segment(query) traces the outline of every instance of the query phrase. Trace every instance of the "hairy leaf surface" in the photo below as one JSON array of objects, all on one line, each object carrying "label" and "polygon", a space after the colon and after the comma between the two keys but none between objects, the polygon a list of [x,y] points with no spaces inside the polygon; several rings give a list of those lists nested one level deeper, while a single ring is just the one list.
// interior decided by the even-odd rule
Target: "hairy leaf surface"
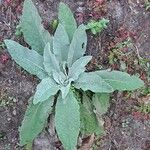
[{"label": "hairy leaf surface", "polygon": [[73,14],[70,9],[67,5],[61,2],[59,5],[59,10],[58,14],[59,22],[64,26],[67,33],[71,42],[71,39],[72,41],[73,35],[77,27],[77,24],[74,18]]},{"label": "hairy leaf surface", "polygon": [[74,80],[74,81],[78,79],[79,75],[85,71],[85,67],[92,58],[92,56],[86,56],[82,57],[75,61],[71,67],[70,69],[69,67],[69,75],[68,76]]},{"label": "hairy leaf surface", "polygon": [[134,90],[143,86],[144,86],[144,82],[142,80],[135,76],[131,76],[128,74],[124,72],[118,71],[113,71],[103,70],[99,70],[101,71],[96,71],[96,74],[99,76],[106,82],[113,87],[114,90],[124,91],[125,90]]},{"label": "hairy leaf surface", "polygon": [[58,72],[54,70],[52,75],[54,76],[52,76],[55,81],[60,85],[62,85],[66,79],[66,77],[64,73],[63,72],[59,72],[58,74]]},{"label": "hairy leaf surface", "polygon": [[45,78],[46,76],[47,78],[47,73],[46,73],[43,65],[43,61],[44,61],[42,56],[37,53],[37,52],[33,50],[29,50],[28,48],[24,47],[18,43],[14,41],[10,40],[5,40],[5,43],[7,47],[8,51],[11,56],[15,61],[18,64],[22,67],[27,71],[32,74],[35,75],[41,79]]},{"label": "hairy leaf surface", "polygon": [[58,98],[56,106],[55,115],[55,122],[57,133],[63,145],[66,150],[73,150],[75,147],[77,143],[77,140],[80,128],[80,117],[79,106],[77,101],[72,92],[71,90],[66,97],[65,103],[64,101],[61,97],[61,94]]},{"label": "hairy leaf surface", "polygon": [[70,43],[68,35],[64,27],[64,26],[59,23],[59,24],[54,35],[53,46],[53,51],[56,56],[59,60],[60,61],[67,61],[67,59],[69,48]]},{"label": "hairy leaf surface", "polygon": [[67,61],[70,68],[74,62],[85,54],[87,42],[87,37],[85,29],[86,29],[84,25],[83,24],[79,26],[76,30],[73,36],[73,38],[70,45],[68,56],[68,61]]},{"label": "hairy leaf surface", "polygon": [[47,43],[44,49],[44,53],[43,58],[44,56],[44,64],[43,62],[45,69],[49,75],[52,75],[52,73],[55,69],[56,72],[60,72],[60,69],[59,62],[56,57],[51,51],[50,43]]},{"label": "hairy leaf surface", "polygon": [[39,15],[37,10],[32,1],[33,0],[25,0],[23,7],[23,13],[22,17],[21,24],[22,29],[25,40],[32,48],[34,50],[35,50],[41,54],[43,54],[44,48],[47,43],[51,41],[51,37],[48,31],[44,29],[41,23],[42,21]]},{"label": "hairy leaf surface", "polygon": [[108,108],[110,105],[109,101],[110,97],[110,95],[106,93],[98,93],[94,94],[92,98],[92,102],[95,107],[95,110],[98,115],[101,115],[106,113],[108,109]]},{"label": "hairy leaf surface", "polygon": [[79,78],[74,84],[75,87],[79,89],[81,88],[81,89],[85,91],[89,90],[96,93],[110,93],[114,91],[112,87],[107,83],[99,76],[95,73],[97,72],[92,72],[86,73],[87,72],[83,73],[79,76]]},{"label": "hairy leaf surface", "polygon": [[55,95],[59,89],[59,85],[52,79],[50,78],[46,78],[42,80],[37,86],[36,91],[34,97],[33,104],[38,104],[36,103],[42,102],[46,100],[51,96]]},{"label": "hairy leaf surface", "polygon": [[66,100],[65,99],[66,97],[69,92],[71,83],[70,81],[66,86],[61,86],[60,91],[61,89],[62,99]]},{"label": "hairy leaf surface", "polygon": [[83,101],[80,105],[80,110],[81,126],[81,130],[82,134],[87,135],[94,133],[97,135],[102,134],[104,133],[104,129],[103,128],[99,123],[96,117],[96,116],[93,111],[94,107],[92,105],[90,98],[85,94],[83,94]]},{"label": "hairy leaf surface", "polygon": [[22,122],[22,125],[19,130],[20,132],[20,144],[23,145],[27,144],[32,142],[33,140],[42,130],[43,129],[47,119],[52,110],[52,107],[54,98],[52,97],[47,100],[41,103],[39,103],[35,105],[31,102],[33,101],[30,102],[26,112],[25,115],[25,116]]}]

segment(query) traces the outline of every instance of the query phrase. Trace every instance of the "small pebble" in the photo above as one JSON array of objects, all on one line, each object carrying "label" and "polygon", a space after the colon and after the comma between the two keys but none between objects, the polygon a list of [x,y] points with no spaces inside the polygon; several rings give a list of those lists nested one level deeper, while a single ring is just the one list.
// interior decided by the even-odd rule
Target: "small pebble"
[{"label": "small pebble", "polygon": [[16,103],[17,101],[17,99],[13,98],[13,102]]},{"label": "small pebble", "polygon": [[78,2],[76,3],[80,6],[83,6],[84,4],[84,2]]},{"label": "small pebble", "polygon": [[13,112],[13,115],[16,115],[17,111],[16,113],[16,110],[13,110],[12,114]]},{"label": "small pebble", "polygon": [[83,13],[85,11],[85,7],[78,7],[77,10],[77,12]]},{"label": "small pebble", "polygon": [[7,118],[7,121],[10,121],[11,119],[12,118]]}]

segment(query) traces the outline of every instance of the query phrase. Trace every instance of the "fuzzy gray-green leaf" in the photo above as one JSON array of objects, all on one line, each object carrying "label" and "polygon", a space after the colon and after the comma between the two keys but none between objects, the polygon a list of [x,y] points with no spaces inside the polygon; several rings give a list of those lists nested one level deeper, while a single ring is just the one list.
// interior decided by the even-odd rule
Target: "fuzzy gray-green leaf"
[{"label": "fuzzy gray-green leaf", "polygon": [[110,105],[109,101],[110,97],[110,95],[106,93],[95,93],[92,98],[92,102],[95,107],[95,112],[96,110],[95,114],[96,113],[99,115],[105,114],[107,112],[108,108]]},{"label": "fuzzy gray-green leaf", "polygon": [[44,53],[43,58],[44,56],[44,64],[43,62],[45,69],[49,75],[52,75],[53,70],[58,71],[56,72],[60,72],[60,69],[59,62],[56,57],[51,51],[50,43],[47,43],[44,49]]},{"label": "fuzzy gray-green leaf", "polygon": [[64,101],[61,97],[61,93],[59,96],[57,100],[57,102],[55,110],[55,121],[56,129],[58,136],[62,143],[65,149],[66,150],[74,150],[77,144],[77,140],[80,128],[80,117],[79,106],[77,101],[72,92],[71,90],[66,97],[65,103]]},{"label": "fuzzy gray-green leaf", "polygon": [[52,74],[53,79],[60,85],[64,84],[64,83],[66,79],[66,75],[62,72],[58,72],[54,70]]},{"label": "fuzzy gray-green leaf", "polygon": [[76,30],[73,36],[73,38],[70,45],[68,56],[68,61],[67,61],[70,68],[74,62],[85,54],[87,42],[87,37],[85,29],[86,31],[86,29],[84,25],[83,24],[79,26]]},{"label": "fuzzy gray-green leaf", "polygon": [[124,72],[118,71],[113,71],[103,70],[99,70],[101,71],[96,71],[96,74],[99,76],[106,82],[111,86],[112,86],[114,90],[124,91],[125,90],[134,90],[139,88],[143,86],[144,86],[144,82],[139,78],[133,75],[134,76],[131,76],[128,74]]},{"label": "fuzzy gray-green leaf", "polygon": [[62,85],[60,89],[61,90],[62,98],[63,99],[65,99],[70,90],[71,82],[70,80],[69,83],[65,86]]},{"label": "fuzzy gray-green leaf", "polygon": [[59,23],[59,24],[54,35],[53,46],[53,51],[56,56],[57,57],[59,61],[67,61],[67,59],[69,48],[70,43],[69,38],[65,29],[63,25]]},{"label": "fuzzy gray-green leaf", "polygon": [[32,101],[30,102],[26,112],[25,115],[24,119],[23,119],[21,127],[19,128],[20,136],[20,144],[23,145],[27,144],[32,142],[37,135],[41,132],[45,125],[47,119],[52,110],[52,107],[54,98],[52,97],[47,100],[41,103],[36,104],[35,106],[32,102]]},{"label": "fuzzy gray-green leaf", "polygon": [[68,76],[74,80],[74,81],[78,79],[79,75],[84,72],[86,68],[85,67],[87,64],[92,58],[92,56],[85,56],[80,58],[76,61],[75,61],[71,67],[70,69],[69,67],[69,75]]},{"label": "fuzzy gray-green leaf", "polygon": [[74,83],[74,86],[79,89],[81,88],[81,89],[85,91],[89,90],[96,93],[110,93],[114,91],[112,87],[107,83],[99,76],[95,73],[97,72],[92,72],[86,73],[87,72],[83,73],[79,76],[78,80]]},{"label": "fuzzy gray-green leaf", "polygon": [[33,50],[29,50],[28,48],[24,47],[18,43],[14,41],[10,40],[5,40],[5,43],[7,47],[8,51],[11,56],[15,61],[18,64],[22,67],[27,71],[32,74],[35,75],[41,79],[45,78],[46,76],[47,78],[47,73],[46,73],[43,65],[43,61],[44,61],[42,56],[37,53],[37,52]]},{"label": "fuzzy gray-green leaf", "polygon": [[46,100],[51,96],[55,95],[59,89],[59,85],[52,79],[50,78],[46,78],[42,80],[37,86],[36,91],[34,97],[33,104],[38,104],[36,103],[42,102]]},{"label": "fuzzy gray-green leaf", "polygon": [[67,33],[71,42],[71,39],[72,41],[73,35],[77,27],[77,24],[74,18],[73,14],[70,9],[67,5],[61,2],[59,5],[59,10],[58,14],[59,22],[64,26]]},{"label": "fuzzy gray-green leaf", "polygon": [[51,41],[51,37],[48,31],[44,29],[44,28],[41,23],[42,21],[39,15],[37,10],[32,1],[33,0],[25,0],[23,7],[23,13],[22,17],[21,24],[22,29],[25,40],[32,48],[41,54],[43,54],[44,48],[47,43]]},{"label": "fuzzy gray-green leaf", "polygon": [[87,135],[91,135],[89,134],[95,133],[97,135],[102,134],[104,133],[104,129],[103,129],[102,125],[100,125],[96,117],[96,116],[93,111],[94,109],[94,108],[91,101],[89,97],[84,93],[82,99],[83,102],[80,105],[80,110],[81,126],[81,130],[82,134]]}]

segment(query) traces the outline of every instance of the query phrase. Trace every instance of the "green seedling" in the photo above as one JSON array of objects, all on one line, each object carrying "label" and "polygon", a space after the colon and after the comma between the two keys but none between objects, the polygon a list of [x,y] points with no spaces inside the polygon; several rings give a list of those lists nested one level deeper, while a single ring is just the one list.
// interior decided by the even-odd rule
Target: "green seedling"
[{"label": "green seedling", "polygon": [[139,57],[139,58],[138,62],[141,67],[147,72],[147,77],[149,83],[150,80],[150,59],[146,59],[146,58]]},{"label": "green seedling", "polygon": [[[109,62],[110,64],[114,64],[114,63],[118,62],[119,58],[123,57],[124,56],[130,55],[131,52],[125,53],[121,50],[124,48],[131,48],[133,45],[131,38],[129,38],[117,44],[116,45],[112,50],[111,52],[110,50],[110,53],[108,57],[109,58]],[[126,64],[122,61],[120,61],[122,71],[123,70],[127,69],[126,68]]]},{"label": "green seedling", "polygon": [[130,120],[128,117],[127,119],[123,120],[122,123],[122,127],[125,128],[129,126]]},{"label": "green seedling", "polygon": [[13,105],[13,98],[8,96],[8,95],[0,93],[0,107],[11,106]]},{"label": "green seedling", "polygon": [[32,142],[30,143],[29,143],[25,146],[25,150],[32,150],[32,144],[33,146]]},{"label": "green seedling", "polygon": [[116,46],[117,49],[128,48],[132,47],[133,46],[133,42],[132,42],[131,38],[127,38],[126,40],[121,42],[122,43],[118,43]]},{"label": "green seedling", "polygon": [[150,86],[148,85],[146,86],[142,88],[141,87],[141,92],[140,92],[143,96],[147,96],[150,95]]},{"label": "green seedling", "polygon": [[86,26],[87,29],[90,30],[91,30],[91,32],[95,35],[98,33],[102,32],[103,29],[107,28],[107,24],[109,23],[109,20],[102,18],[104,19],[102,19],[98,21],[91,20]]},{"label": "green seedling", "polygon": [[145,9],[148,10],[150,9],[150,1],[149,0],[145,0]]},{"label": "green seedling", "polygon": [[50,35],[48,31],[44,29],[41,23],[41,19],[36,8],[31,0],[24,0],[23,13],[21,22],[21,26],[25,41],[31,46],[31,49],[27,48],[12,40],[5,40],[8,51],[11,56],[20,66],[33,75],[35,75],[41,80],[36,89],[34,96],[30,98],[28,107],[25,114],[21,127],[19,128],[20,138],[20,145],[30,144],[42,131],[47,124],[47,119],[53,112],[55,116],[55,125],[58,136],[63,145],[66,150],[74,150],[77,144],[79,133],[86,135],[94,133],[97,134],[101,134],[104,132],[103,127],[103,122],[101,119],[101,115],[106,112],[109,106],[109,94],[116,90],[122,91],[127,90],[134,90],[143,86],[144,84],[142,80],[135,76],[131,76],[126,73],[117,71],[101,70],[91,72],[87,72],[85,67],[92,58],[92,56],[85,56],[87,42],[86,27],[82,24],[77,27],[77,24],[71,11],[65,3],[60,3],[58,15],[59,24],[53,36]]},{"label": "green seedling", "polygon": [[0,43],[0,48],[5,49],[5,43],[3,42]]},{"label": "green seedling", "polygon": [[19,25],[21,24],[17,25],[15,33],[15,36],[20,37],[22,34],[21,25]]},{"label": "green seedling", "polygon": [[145,103],[140,104],[139,108],[138,106],[138,111],[139,111],[145,114],[149,114],[150,112],[150,105],[149,101],[150,97],[150,86],[146,86],[148,87],[144,87],[141,91],[141,94],[144,96],[143,101]]},{"label": "green seedling", "polygon": [[50,23],[51,30],[52,28],[52,32],[53,34],[56,30],[58,25],[58,21],[59,20],[55,19],[51,21],[53,22]]},{"label": "green seedling", "polygon": [[150,112],[150,104],[141,104],[139,107],[139,111],[145,114],[149,114]]},{"label": "green seedling", "polygon": [[5,139],[6,137],[6,133],[4,132],[0,132],[0,139]]}]

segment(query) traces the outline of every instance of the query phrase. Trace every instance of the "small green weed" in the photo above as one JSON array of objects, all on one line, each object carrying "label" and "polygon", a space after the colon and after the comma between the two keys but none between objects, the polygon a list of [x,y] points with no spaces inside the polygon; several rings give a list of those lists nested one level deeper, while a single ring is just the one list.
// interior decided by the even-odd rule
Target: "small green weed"
[{"label": "small green weed", "polygon": [[107,24],[109,23],[109,20],[102,18],[104,19],[102,19],[98,21],[91,20],[86,26],[86,27],[89,31],[90,29],[91,31],[95,36],[98,32],[99,34],[103,29],[107,28]]},{"label": "small green weed", "polygon": [[150,1],[149,0],[145,0],[145,9],[148,10],[150,9]]},{"label": "small green weed", "polygon": [[50,28],[52,29],[52,33],[54,33],[56,30],[58,25],[58,21],[59,20],[55,19],[51,21],[53,22],[50,23]]},{"label": "small green weed", "polygon": [[15,98],[10,97],[6,94],[1,91],[0,96],[0,107],[11,106],[13,105],[13,99]]},{"label": "small green weed", "polygon": [[122,58],[122,57],[130,55],[131,52],[125,53],[123,51],[124,48],[131,48],[133,45],[131,38],[127,38],[127,39],[121,42],[116,44],[115,47],[114,46],[110,52],[109,57],[108,55],[109,60],[109,64],[113,65],[114,64],[118,62],[119,59],[121,65],[121,69],[124,70],[126,69],[126,65],[122,60],[121,62]]},{"label": "small green weed", "polygon": [[0,48],[5,49],[6,47],[4,42],[1,42],[0,44]]},{"label": "small green weed", "polygon": [[17,25],[15,33],[15,36],[20,37],[22,35],[21,24],[20,24],[18,25]]},{"label": "small green weed", "polygon": [[150,112],[150,104],[142,104],[140,105],[138,110],[141,112],[145,114],[149,114]]},{"label": "small green weed", "polygon": [[149,82],[150,80],[150,59],[146,59],[141,57],[139,59],[139,65],[144,68],[147,73],[147,76]]},{"label": "small green weed", "polygon": [[146,95],[150,94],[150,87],[148,86],[146,87],[145,87],[141,90],[141,94],[145,96],[148,96]]},{"label": "small green weed", "polygon": [[1,132],[0,135],[0,139],[6,139],[6,133],[5,132]]},{"label": "small green weed", "polygon": [[141,89],[141,93],[142,97],[139,99],[143,102],[142,103],[141,102],[138,108],[138,112],[140,112],[144,114],[150,114],[150,86],[149,85],[145,87],[142,88],[144,89]]},{"label": "small green weed", "polygon": [[128,37],[128,38],[120,43],[119,42],[116,46],[117,49],[130,48],[134,45],[133,44],[132,41],[130,37]]}]

